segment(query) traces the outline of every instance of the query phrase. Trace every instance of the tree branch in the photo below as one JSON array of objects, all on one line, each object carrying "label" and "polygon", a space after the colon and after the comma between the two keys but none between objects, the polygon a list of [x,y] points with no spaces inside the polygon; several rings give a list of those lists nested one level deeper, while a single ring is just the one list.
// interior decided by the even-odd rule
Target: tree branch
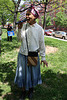
[{"label": "tree branch", "polygon": [[50,2],[49,0],[48,4],[53,4],[58,2],[56,1],[54,1]]},{"label": "tree branch", "polygon": [[18,10],[18,12],[23,12],[29,8],[28,6],[27,8],[25,8],[22,10]]},{"label": "tree branch", "polygon": [[58,8],[65,5],[66,4],[61,4],[63,5],[59,5],[59,6],[54,8],[54,9],[47,11],[45,12],[47,13],[53,11]]},{"label": "tree branch", "polygon": [[14,0],[11,1],[14,3],[15,8],[16,8],[16,4]]},{"label": "tree branch", "polygon": [[8,6],[7,6],[5,2],[4,2],[6,7],[10,12],[14,13],[14,11],[10,10]]},{"label": "tree branch", "polygon": [[18,0],[17,4],[18,6],[16,7],[19,7],[19,5],[21,1],[22,0]]},{"label": "tree branch", "polygon": [[[47,4],[45,3],[37,2],[37,3],[36,5],[34,1],[33,3],[35,7],[36,6],[40,5],[42,9],[43,8],[46,8],[41,5],[42,4]],[[54,8],[54,9],[47,11],[45,12],[47,13],[52,11],[60,7],[66,5],[64,4],[63,4],[59,6]],[[22,10],[17,11],[19,12],[23,12],[29,8],[29,7],[25,8]],[[54,2],[48,2],[48,4],[52,4],[58,2],[56,1]],[[44,13],[43,11],[42,13]]]}]

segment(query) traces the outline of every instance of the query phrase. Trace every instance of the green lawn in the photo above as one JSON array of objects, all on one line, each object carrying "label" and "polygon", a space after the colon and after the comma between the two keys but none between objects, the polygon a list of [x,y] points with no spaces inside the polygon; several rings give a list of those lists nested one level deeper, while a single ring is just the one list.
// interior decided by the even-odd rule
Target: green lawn
[{"label": "green lawn", "polygon": [[[46,55],[46,60],[48,61],[49,67],[43,67],[41,64],[41,72],[43,83],[42,85],[37,85],[39,86],[35,87],[35,91],[33,97],[33,99],[31,100],[67,100],[67,67],[66,69],[67,65],[67,42],[63,41],[50,38],[45,37],[45,45],[51,46],[53,47],[57,47],[58,49],[59,50],[55,53],[51,53],[48,55]],[[14,37],[13,35],[13,40],[12,42],[8,42],[7,39],[7,31],[3,29],[2,39],[1,44],[1,49],[2,53],[1,51],[0,62],[0,100],[19,100],[20,89],[18,89],[18,87],[14,85],[14,80],[16,68],[17,62],[17,57],[19,48],[21,44],[20,41],[19,43],[16,37],[16,33]],[[29,100],[27,97],[25,100]]]}]

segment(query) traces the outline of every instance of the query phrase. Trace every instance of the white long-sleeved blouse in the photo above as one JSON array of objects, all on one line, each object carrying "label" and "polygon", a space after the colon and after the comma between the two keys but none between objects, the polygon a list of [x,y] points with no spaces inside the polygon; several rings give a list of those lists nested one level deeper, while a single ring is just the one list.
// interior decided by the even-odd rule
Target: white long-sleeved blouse
[{"label": "white long-sleeved blouse", "polygon": [[[26,55],[28,55],[28,50],[31,51],[36,51],[40,52],[41,60],[45,60],[45,49],[44,36],[44,31],[42,27],[36,23],[32,25],[29,25],[29,23],[25,23],[27,24],[23,24],[23,26],[21,30],[20,31],[21,35],[20,33],[21,39],[22,43],[21,41],[20,53]],[[27,36],[28,45],[28,49],[27,46],[26,37]]]}]

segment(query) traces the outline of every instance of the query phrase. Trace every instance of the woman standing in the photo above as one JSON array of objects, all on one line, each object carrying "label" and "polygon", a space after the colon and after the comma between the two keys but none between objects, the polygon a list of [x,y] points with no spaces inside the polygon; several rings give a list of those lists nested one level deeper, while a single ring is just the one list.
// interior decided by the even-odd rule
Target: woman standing
[{"label": "woman standing", "polygon": [[[22,88],[23,92],[22,90],[22,95],[21,99],[22,98],[21,100],[25,97],[26,90],[30,92],[28,92],[28,97],[31,98],[33,93],[33,88],[38,84],[42,84],[40,69],[40,65],[39,54],[38,57],[38,61],[36,66],[28,66],[27,61],[28,63],[28,52],[31,51],[32,51],[33,54],[33,51],[38,52],[40,52],[41,58],[41,63],[42,63],[48,67],[48,64],[46,60],[45,59],[45,51],[44,36],[44,31],[41,26],[36,23],[36,19],[39,17],[39,13],[38,12],[32,4],[27,11],[26,14],[27,23],[23,24],[23,27],[21,28],[19,23],[19,28],[21,32],[21,42],[22,40],[21,45],[21,47],[18,55],[18,59],[16,72],[15,81],[14,81],[18,86]],[[27,40],[26,42],[26,38],[27,36]]]},{"label": "woman standing", "polygon": [[8,31],[12,31],[12,27],[11,24],[8,24],[7,31],[7,41],[12,41],[12,36],[8,36]]}]

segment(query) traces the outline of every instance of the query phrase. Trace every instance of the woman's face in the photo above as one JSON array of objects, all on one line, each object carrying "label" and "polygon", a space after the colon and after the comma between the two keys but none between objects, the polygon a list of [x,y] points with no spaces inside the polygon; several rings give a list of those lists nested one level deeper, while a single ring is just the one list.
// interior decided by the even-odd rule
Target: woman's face
[{"label": "woman's face", "polygon": [[33,14],[29,11],[27,11],[26,16],[27,22],[31,25],[35,23],[35,18]]}]

